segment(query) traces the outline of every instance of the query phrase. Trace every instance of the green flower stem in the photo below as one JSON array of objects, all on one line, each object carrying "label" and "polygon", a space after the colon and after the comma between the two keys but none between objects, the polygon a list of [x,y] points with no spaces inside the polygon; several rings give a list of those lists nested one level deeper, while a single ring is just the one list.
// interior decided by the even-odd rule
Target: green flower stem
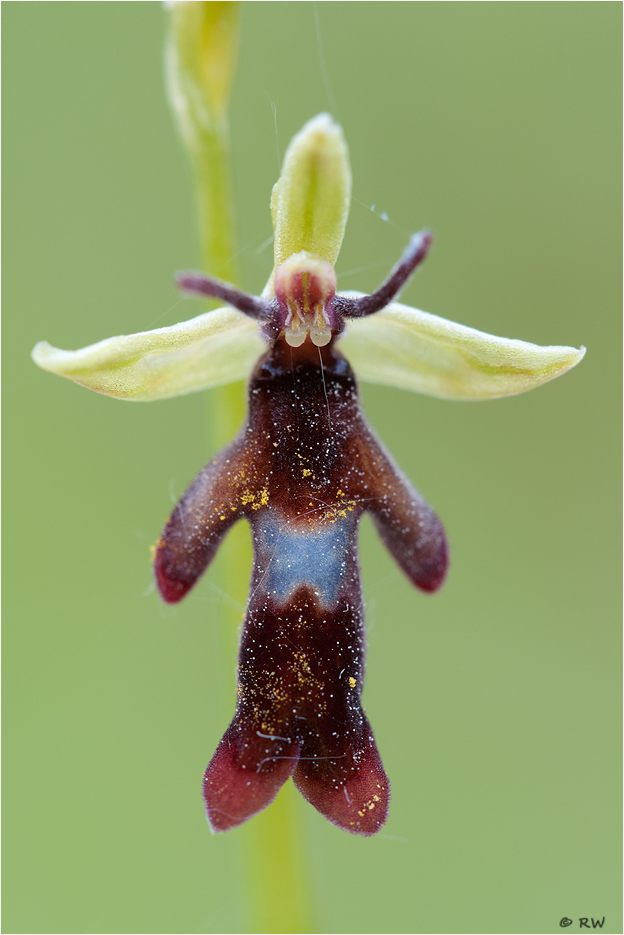
[{"label": "green flower stem", "polygon": [[254,818],[244,830],[248,844],[244,851],[249,855],[249,898],[251,931],[255,933],[316,933],[309,881],[309,870],[304,859],[305,838],[302,834],[298,814],[303,803],[293,783],[289,780],[281,789],[275,802],[266,810]]},{"label": "green flower stem", "polygon": [[206,133],[202,140],[203,146],[193,161],[199,199],[200,225],[203,244],[203,257],[207,271],[221,279],[235,284],[237,277],[237,265],[235,259],[235,228],[230,167],[228,131],[227,125],[224,121],[215,128],[215,132]]},{"label": "green flower stem", "polygon": [[236,281],[234,204],[232,196],[228,107],[231,87],[235,71],[239,30],[239,3],[215,2],[178,2],[173,5],[167,55],[167,78],[170,101],[191,160],[196,182],[204,265],[211,274],[230,282]]},{"label": "green flower stem", "polygon": [[[228,282],[237,283],[234,208],[231,182],[229,129],[226,105],[234,69],[238,29],[238,3],[179,3],[174,5],[168,59],[168,76],[171,101],[192,161],[197,190],[204,270]],[[297,805],[294,787],[290,781],[280,792],[275,803],[236,832],[242,845],[250,933],[305,933],[314,931],[311,922],[311,905],[303,859],[303,834],[297,826]],[[218,563],[222,590],[230,598],[221,605],[227,624],[224,652],[228,672],[235,647],[251,562],[251,544],[247,530],[237,527],[230,535],[223,561]],[[210,447],[215,451],[231,440],[241,427],[245,414],[244,385],[236,383],[209,391],[210,420]]]}]

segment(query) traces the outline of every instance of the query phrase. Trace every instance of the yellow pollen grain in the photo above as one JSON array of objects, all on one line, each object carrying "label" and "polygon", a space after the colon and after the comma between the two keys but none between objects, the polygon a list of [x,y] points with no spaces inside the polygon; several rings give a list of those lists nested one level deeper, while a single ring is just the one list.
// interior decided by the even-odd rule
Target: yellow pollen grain
[{"label": "yellow pollen grain", "polygon": [[356,684],[356,679],[353,677],[349,677],[348,681],[351,688],[354,688]]},{"label": "yellow pollen grain", "polygon": [[302,471],[304,477],[310,476],[312,472],[308,469],[304,469],[303,472]]},{"label": "yellow pollen grain", "polygon": [[220,520],[222,520],[222,521],[226,519],[226,516],[224,515],[220,515]]},{"label": "yellow pollen grain", "polygon": [[251,505],[253,510],[257,510],[268,504],[270,497],[268,489],[264,486],[263,488],[255,492],[249,490],[248,488],[243,491],[240,498],[243,505]]}]

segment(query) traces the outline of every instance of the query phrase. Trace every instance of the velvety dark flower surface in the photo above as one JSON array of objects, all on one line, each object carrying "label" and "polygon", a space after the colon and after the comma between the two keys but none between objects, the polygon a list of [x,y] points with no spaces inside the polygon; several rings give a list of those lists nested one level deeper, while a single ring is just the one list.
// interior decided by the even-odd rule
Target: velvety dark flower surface
[{"label": "velvety dark flower surface", "polygon": [[362,513],[370,511],[388,548],[413,582],[428,592],[441,585],[446,567],[446,546],[441,524],[389,458],[368,427],[361,411],[352,369],[331,343],[321,349],[308,340],[294,349],[280,336],[258,363],[249,384],[249,418],[239,437],[205,468],[176,507],[159,544],[154,567],[164,600],[176,601],[183,597],[210,561],[229,526],[244,516],[252,526],[254,555],[249,601],[240,644],[236,713],[205,775],[204,792],[210,824],[219,831],[237,825],[268,804],[290,774],[303,795],[331,821],[350,831],[371,835],[385,822],[390,788],[360,699],[364,677],[364,617],[357,553],[357,526]]},{"label": "velvety dark flower surface", "polygon": [[247,419],[238,437],[206,466],[177,505],[157,545],[155,567],[159,590],[167,603],[181,600],[210,563],[228,529],[242,517],[251,524],[254,554],[249,599],[240,643],[236,713],[205,773],[204,792],[209,822],[215,831],[239,825],[270,803],[290,775],[307,800],[332,822],[349,831],[369,836],[379,830],[388,814],[389,786],[361,700],[364,677],[364,618],[357,552],[357,526],[364,511],[370,513],[387,548],[410,580],[423,591],[434,591],[443,582],[448,553],[441,524],[375,439],[360,410],[356,380],[345,352],[361,378],[452,399],[484,399],[519,393],[554,378],[579,362],[585,349],[547,347],[491,336],[393,301],[401,287],[429,251],[430,234],[416,234],[387,280],[372,296],[336,292],[334,266],[344,233],[350,198],[350,173],[343,133],[326,114],[312,119],[290,144],[271,202],[275,234],[275,269],[261,297],[248,296],[231,285],[192,272],[177,279],[187,292],[220,298],[229,305],[169,328],[106,340],[71,353],[40,342],[32,353],[37,364],[97,391],[124,399],[153,400],[214,386],[250,375]]}]

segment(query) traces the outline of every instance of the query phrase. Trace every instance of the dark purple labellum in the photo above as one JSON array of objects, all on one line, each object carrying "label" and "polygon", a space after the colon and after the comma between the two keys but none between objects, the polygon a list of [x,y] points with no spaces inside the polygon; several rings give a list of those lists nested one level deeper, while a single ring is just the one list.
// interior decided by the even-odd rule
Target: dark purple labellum
[{"label": "dark purple labellum", "polygon": [[371,835],[379,830],[388,815],[389,786],[369,723],[361,707],[365,645],[363,608],[357,552],[357,527],[362,514],[369,511],[386,546],[411,581],[424,591],[434,591],[443,581],[447,563],[446,541],[439,520],[401,473],[369,429],[360,408],[354,374],[332,341],[322,348],[308,341],[293,347],[281,335],[258,363],[250,380],[248,419],[239,436],[204,468],[177,505],[158,544],[155,567],[160,592],[167,602],[179,601],[203,573],[230,526],[243,516],[252,524],[254,558],[249,599],[240,644],[236,713],[205,773],[204,793],[210,826],[218,832],[239,825],[268,805],[290,775],[307,800],[333,823],[356,834]]}]

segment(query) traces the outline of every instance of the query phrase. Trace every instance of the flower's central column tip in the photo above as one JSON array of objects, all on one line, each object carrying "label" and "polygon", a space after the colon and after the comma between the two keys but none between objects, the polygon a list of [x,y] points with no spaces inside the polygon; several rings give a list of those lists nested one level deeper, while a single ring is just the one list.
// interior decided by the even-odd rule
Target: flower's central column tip
[{"label": "flower's central column tip", "polygon": [[341,126],[336,122],[330,114],[326,112],[322,112],[306,122],[294,139],[298,137],[306,137],[310,134],[329,135],[339,135],[340,139],[343,140],[343,134]]},{"label": "flower's central column tip", "polygon": [[293,347],[298,347],[303,344],[308,333],[314,345],[324,346],[332,340],[332,330],[336,325],[333,304],[336,288],[336,275],[331,263],[318,256],[302,251],[291,256],[277,268],[274,281],[275,294],[279,304],[280,330],[284,330],[286,342]]}]

